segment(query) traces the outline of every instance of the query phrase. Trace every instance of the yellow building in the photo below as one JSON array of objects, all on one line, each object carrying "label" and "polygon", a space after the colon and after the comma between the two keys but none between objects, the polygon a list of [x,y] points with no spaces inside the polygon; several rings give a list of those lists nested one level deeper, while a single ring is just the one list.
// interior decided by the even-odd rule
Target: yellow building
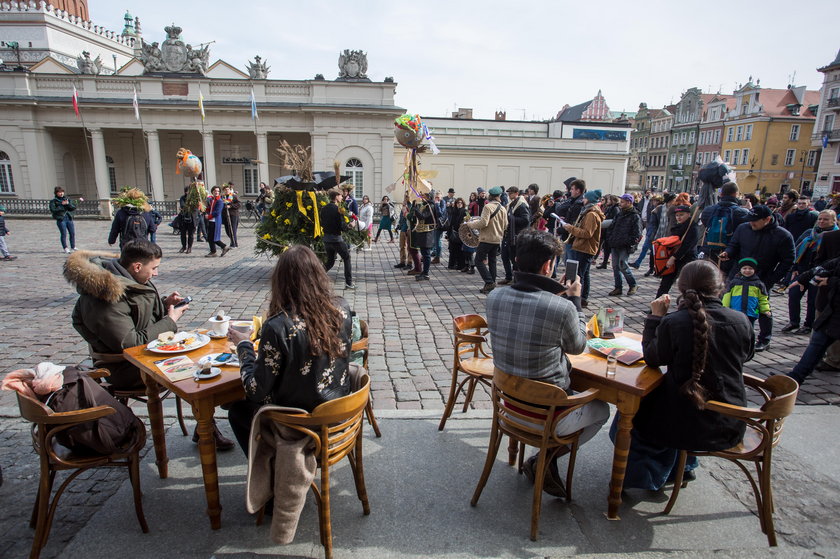
[{"label": "yellow building", "polygon": [[819,159],[819,150],[811,146],[811,138],[819,102],[819,91],[806,91],[805,86],[782,89],[764,89],[751,81],[734,92],[736,102],[735,107],[729,110],[724,125],[721,152],[722,159],[736,170],[737,180],[742,192],[764,191],[770,193],[779,193],[791,189],[810,191],[816,179],[816,169]]}]

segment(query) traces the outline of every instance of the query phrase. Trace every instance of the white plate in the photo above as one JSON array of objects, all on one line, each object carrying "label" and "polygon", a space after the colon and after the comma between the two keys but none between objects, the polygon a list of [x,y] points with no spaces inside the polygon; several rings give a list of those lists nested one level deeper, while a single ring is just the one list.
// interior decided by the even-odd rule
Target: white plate
[{"label": "white plate", "polygon": [[213,366],[226,366],[226,365],[238,367],[241,365],[238,359],[238,356],[234,353],[230,360],[220,363],[215,360],[217,356],[221,355],[221,353],[213,353],[207,355],[203,357],[198,360],[198,365],[203,365],[208,363]]},{"label": "white plate", "polygon": [[[147,349],[152,352],[162,354],[173,354],[191,351],[202,347],[206,345],[210,342],[210,337],[204,334],[189,332],[181,332],[176,334],[174,340],[169,342],[162,342],[156,339],[147,344]],[[159,346],[163,346],[184,340],[193,337],[193,342],[181,349],[171,350],[165,350],[159,349]]]},{"label": "white plate", "polygon": [[212,331],[208,331],[207,335],[211,338],[214,339],[223,339],[227,338],[227,334],[220,335]]},{"label": "white plate", "polygon": [[221,375],[221,369],[217,367],[211,367],[211,370],[209,374],[205,375],[200,374],[200,371],[198,371],[192,376],[196,380],[207,380],[212,379]]}]

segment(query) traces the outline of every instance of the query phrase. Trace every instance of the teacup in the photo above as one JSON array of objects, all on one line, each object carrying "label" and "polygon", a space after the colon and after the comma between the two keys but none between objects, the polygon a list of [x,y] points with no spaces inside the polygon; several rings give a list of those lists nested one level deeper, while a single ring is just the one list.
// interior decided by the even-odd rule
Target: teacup
[{"label": "teacup", "polygon": [[211,325],[211,330],[210,334],[213,336],[220,337],[226,336],[228,332],[230,321],[230,316],[225,316],[221,319],[215,316],[208,320]]},{"label": "teacup", "polygon": [[241,333],[246,334],[250,333],[253,327],[253,322],[246,320],[235,320],[237,321],[232,321],[230,327],[235,330]]}]

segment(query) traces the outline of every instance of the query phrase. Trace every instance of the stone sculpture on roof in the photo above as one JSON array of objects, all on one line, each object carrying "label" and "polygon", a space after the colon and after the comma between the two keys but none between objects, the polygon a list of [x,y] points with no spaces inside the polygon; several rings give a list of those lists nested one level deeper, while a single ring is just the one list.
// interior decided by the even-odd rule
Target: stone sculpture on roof
[{"label": "stone sculpture on roof", "polygon": [[77,66],[81,74],[94,75],[98,75],[101,73],[103,66],[100,56],[98,56],[92,60],[89,51],[83,51],[81,55],[76,58]]},{"label": "stone sculpture on roof", "polygon": [[248,70],[250,79],[266,79],[270,67],[267,66],[267,62],[263,61],[260,56],[256,56],[253,62],[249,61]]},{"label": "stone sculpture on roof", "polygon": [[150,45],[143,41],[140,58],[144,65],[146,73],[195,73],[203,75],[206,73],[209,61],[209,46],[206,45],[199,49],[193,49],[191,45],[183,43],[180,36],[182,28],[174,25],[165,27],[167,38],[162,45],[158,46],[158,42],[154,42]]},{"label": "stone sculpture on roof", "polygon": [[340,55],[338,63],[339,69],[339,73],[338,80],[351,81],[370,81],[367,76],[367,57],[366,53],[360,50],[353,50],[345,49]]}]

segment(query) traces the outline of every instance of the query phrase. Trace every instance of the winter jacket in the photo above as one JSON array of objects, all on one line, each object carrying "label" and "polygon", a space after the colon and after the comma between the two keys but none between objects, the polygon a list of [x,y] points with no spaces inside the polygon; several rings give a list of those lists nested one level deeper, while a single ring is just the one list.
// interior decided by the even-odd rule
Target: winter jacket
[{"label": "winter jacket", "polygon": [[6,236],[8,232],[9,234],[9,229],[7,228],[4,216],[0,215],[0,236]]},{"label": "winter jacket", "polygon": [[460,226],[464,221],[467,216],[466,208],[458,208],[452,206],[447,209],[449,213],[449,225],[448,232],[450,241],[453,242],[460,243],[461,241],[458,233]]},{"label": "winter jacket", "polygon": [[[49,209],[54,219],[58,221],[63,220],[65,217],[70,220],[73,220],[73,213],[76,209],[76,205],[72,200],[65,196],[61,198],[55,196],[49,203]],[[65,206],[62,202],[66,201],[68,202]]]},{"label": "winter jacket", "polygon": [[[740,443],[745,432],[745,423],[712,411],[698,410],[680,391],[681,386],[692,376],[694,333],[693,322],[688,310],[682,309],[662,317],[650,315],[645,319],[642,345],[646,363],[651,367],[668,366],[662,383],[642,401],[633,423],[643,437],[651,443],[669,448],[692,450],[723,450]],[[708,320],[711,325],[707,363],[701,382],[708,392],[709,398],[735,405],[747,405],[743,379],[743,364],[753,357],[755,336],[752,326],[743,314],[723,307],[718,299],[704,300]]]},{"label": "winter jacket", "polygon": [[127,205],[118,210],[114,217],[108,239],[108,244],[113,245],[119,239],[120,248],[124,245],[123,234],[128,216],[137,213],[141,213],[146,223],[148,232],[156,230],[153,217],[150,212],[142,212],[134,206]]},{"label": "winter jacket", "polygon": [[741,312],[751,318],[757,318],[759,314],[764,314],[770,311],[770,304],[767,290],[762,281],[755,275],[748,277],[744,277],[739,273],[731,280],[727,286],[727,291],[724,295],[722,301],[723,306]]},{"label": "winter jacket", "polygon": [[[813,326],[814,330],[824,331],[827,335],[836,340],[840,338],[840,256],[822,263],[821,267],[826,271],[819,275],[828,277],[828,285],[818,288],[816,303],[817,317]],[[816,267],[799,275],[795,280],[806,287],[816,274]]]},{"label": "winter jacket", "polygon": [[[778,226],[776,220],[771,220],[766,226],[757,231],[753,230],[750,223],[745,223],[737,227],[725,251],[731,260],[735,262],[745,257],[755,258],[759,264],[756,273],[764,283],[766,287],[770,288],[782,279],[790,268],[794,259],[794,240],[788,231]],[[728,277],[732,278],[739,269],[738,265],[733,265]]]},{"label": "winter jacket", "polygon": [[516,200],[510,203],[507,209],[508,219],[508,224],[506,234],[506,239],[509,244],[515,244],[515,237],[530,224],[530,212],[528,203],[523,196],[518,196]]},{"label": "winter jacket", "polygon": [[504,207],[495,199],[486,203],[483,208],[480,217],[471,221],[471,228],[479,230],[479,242],[494,244],[500,244],[508,223],[508,217]]},{"label": "winter jacket", "polygon": [[410,246],[417,249],[424,248],[432,248],[434,241],[434,232],[437,221],[434,216],[432,204],[419,200],[414,203],[409,211],[408,218],[411,232],[410,241]]},{"label": "winter jacket", "polygon": [[796,241],[795,250],[795,257],[792,269],[797,272],[803,272],[813,267],[817,261],[817,256],[822,245],[823,236],[839,229],[835,224],[832,228],[825,230],[815,227],[802,233]]},{"label": "winter jacket", "polygon": [[162,299],[153,283],[138,284],[119,263],[117,255],[100,252],[79,251],[71,254],[64,265],[64,275],[68,282],[75,285],[80,296],[72,312],[72,324],[89,346],[91,356],[95,366],[108,368],[112,374],[109,380],[115,387],[143,386],[137,368],[123,359],[122,353],[124,349],[148,343],[164,332],[177,330],[177,323],[168,316]]},{"label": "winter jacket", "polygon": [[639,212],[632,205],[629,208],[620,210],[618,214],[613,220],[612,226],[607,231],[607,243],[610,248],[631,248],[638,244],[642,236],[641,219]]},{"label": "winter jacket", "polygon": [[344,356],[332,359],[326,354],[313,356],[305,323],[301,318],[282,312],[269,318],[263,325],[258,355],[254,352],[253,344],[246,342],[238,344],[237,351],[241,365],[240,372],[247,399],[254,402],[296,407],[309,411],[324,402],[350,394],[349,361],[352,323],[350,306],[343,298],[337,298],[333,301],[341,313],[342,325],[339,334],[345,350]]},{"label": "winter jacket", "polygon": [[697,223],[689,220],[681,224],[675,223],[671,230],[671,235],[677,236],[681,238],[682,242],[674,255],[677,265],[681,266],[696,259],[696,250],[700,235],[699,227]]},{"label": "winter jacket", "polygon": [[669,235],[673,221],[668,211],[669,209],[668,204],[662,203],[654,211],[657,220],[658,226],[653,240],[655,240]]},{"label": "winter jacket", "polygon": [[572,249],[579,252],[591,255],[597,254],[599,247],[602,232],[601,225],[604,219],[604,214],[601,209],[597,204],[587,204],[579,216],[577,222],[573,226],[570,232],[570,240],[572,240]]},{"label": "winter jacket", "polygon": [[704,208],[700,216],[700,220],[705,228],[708,228],[715,214],[722,210],[726,210],[731,213],[732,219],[732,223],[730,231],[734,231],[739,225],[748,221],[749,210],[740,206],[737,200],[734,196],[723,196],[718,203]]},{"label": "winter jacket", "polygon": [[[586,201],[582,194],[576,198],[569,198],[556,205],[554,212],[558,217],[562,217],[566,222],[574,224],[583,209]],[[563,228],[557,228],[561,238],[565,241],[569,235]]]},{"label": "winter jacket", "polygon": [[795,209],[787,214],[784,221],[784,228],[788,230],[794,239],[798,239],[806,231],[814,227],[816,223],[819,213],[811,210],[803,210]]}]

